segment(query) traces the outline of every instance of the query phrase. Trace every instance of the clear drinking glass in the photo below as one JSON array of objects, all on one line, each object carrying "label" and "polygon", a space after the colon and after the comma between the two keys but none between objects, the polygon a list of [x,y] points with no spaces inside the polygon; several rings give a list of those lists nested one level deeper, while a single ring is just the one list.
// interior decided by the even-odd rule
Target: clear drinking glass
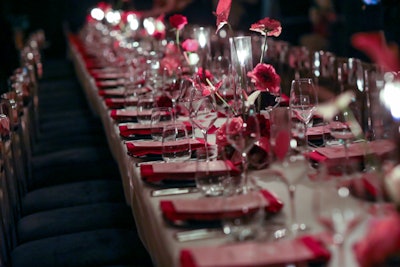
[{"label": "clear drinking glass", "polygon": [[365,209],[365,203],[351,195],[349,189],[346,187],[338,187],[332,182],[327,182],[322,185],[323,189],[322,193],[318,196],[315,212],[317,221],[328,230],[332,232],[333,236],[333,242],[336,247],[336,250],[330,266],[338,267],[349,266],[347,261],[349,260],[347,256],[351,254],[351,246],[347,249],[345,246],[348,239],[347,238],[367,217],[367,213]]},{"label": "clear drinking glass", "polygon": [[299,134],[299,138],[304,136],[304,142],[305,150],[308,151],[308,141],[307,132],[308,126],[313,116],[315,110],[318,103],[317,93],[312,79],[308,78],[302,78],[304,79],[293,80],[291,85],[290,98],[290,107],[292,111],[292,116],[303,124],[303,128],[304,130],[303,134]]},{"label": "clear drinking glass", "polygon": [[224,161],[217,161],[218,157],[218,146],[214,145],[207,148],[200,148],[196,150],[196,172],[195,176],[196,186],[204,196],[221,196],[224,192],[226,182],[229,177],[229,169],[227,164],[225,167],[225,171],[223,168],[216,173],[215,168],[216,164],[220,164]]},{"label": "clear drinking glass", "polygon": [[248,153],[254,145],[260,138],[260,132],[259,123],[255,109],[254,105],[251,105],[240,117],[236,117],[232,112],[228,112],[228,115],[226,123],[226,136],[229,143],[240,153],[242,160],[242,180],[243,186],[241,190],[246,191],[251,190],[253,186],[251,184],[248,177]]},{"label": "clear drinking glass", "polygon": [[350,172],[349,167],[349,148],[348,148],[350,141],[355,137],[350,127],[351,123],[352,117],[351,111],[347,110],[339,111],[333,118],[329,123],[330,135],[341,143],[343,146],[345,158],[343,174],[348,175]]},{"label": "clear drinking glass", "polygon": [[151,120],[152,110],[155,106],[155,99],[152,94],[148,94],[140,97],[137,104],[137,119],[139,123],[144,124],[151,124]]},{"label": "clear drinking glass", "polygon": [[162,140],[162,157],[165,162],[182,162],[191,159],[191,148],[190,139],[187,133],[186,125],[180,122],[173,122],[175,123],[165,125],[163,129]]},{"label": "clear drinking glass", "polygon": [[165,125],[170,124],[175,120],[172,108],[168,107],[156,107],[152,109],[151,118],[151,135],[153,140],[158,141],[162,141],[162,137],[163,129]]}]

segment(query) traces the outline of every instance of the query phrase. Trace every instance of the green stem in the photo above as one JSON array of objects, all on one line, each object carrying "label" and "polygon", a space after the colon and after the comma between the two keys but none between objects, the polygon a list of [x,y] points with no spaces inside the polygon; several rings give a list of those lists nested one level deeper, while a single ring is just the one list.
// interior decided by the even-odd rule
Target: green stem
[{"label": "green stem", "polygon": [[263,61],[265,50],[267,43],[267,36],[265,33],[263,45],[261,50],[260,65]]}]

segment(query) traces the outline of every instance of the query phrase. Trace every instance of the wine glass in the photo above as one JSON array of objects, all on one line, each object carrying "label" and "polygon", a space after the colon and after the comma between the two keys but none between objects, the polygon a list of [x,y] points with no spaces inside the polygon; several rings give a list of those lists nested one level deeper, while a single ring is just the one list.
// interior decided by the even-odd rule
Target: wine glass
[{"label": "wine glass", "polygon": [[359,199],[352,196],[349,189],[343,186],[336,186],[336,182],[329,181],[322,184],[323,189],[323,193],[318,195],[318,199],[314,199],[318,202],[314,211],[315,212],[317,221],[325,228],[332,232],[333,236],[333,243],[336,248],[336,253],[333,254],[337,257],[332,257],[333,263],[329,266],[336,266],[340,267],[345,266],[350,266],[347,261],[349,260],[347,256],[348,251],[352,251],[352,249],[346,249],[345,246],[349,236],[366,218],[367,214],[364,203]]},{"label": "wine glass", "polygon": [[218,118],[218,114],[215,102],[212,96],[200,97],[195,93],[192,94],[192,99],[191,103],[193,110],[190,114],[190,119],[193,125],[199,128],[204,137],[206,150],[208,145],[208,132]]},{"label": "wine glass", "polygon": [[329,125],[330,135],[337,140],[343,145],[344,153],[345,160],[343,173],[345,176],[349,174],[349,148],[348,148],[350,140],[355,137],[350,127],[352,118],[352,114],[351,111],[347,109],[343,111],[338,111],[328,125]]},{"label": "wine glass", "polygon": [[181,162],[189,160],[191,156],[191,148],[190,139],[187,133],[186,125],[181,122],[173,122],[173,123],[165,125],[163,129],[162,140],[162,157],[165,162]]},{"label": "wine glass", "polygon": [[314,85],[313,80],[309,78],[301,78],[303,79],[294,80],[292,81],[290,95],[290,107],[292,111],[292,115],[303,124],[304,134],[299,134],[299,136],[304,136],[305,153],[308,149],[308,139],[307,132],[308,126],[313,116],[314,111],[318,103],[316,91]]},{"label": "wine glass", "polygon": [[229,108],[226,124],[226,137],[228,142],[240,153],[242,162],[242,181],[243,185],[241,189],[242,191],[246,192],[251,190],[253,186],[249,183],[248,174],[248,153],[256,142],[260,139],[260,132],[259,123],[254,105],[250,105],[241,116],[236,116]]},{"label": "wine glass", "polygon": [[181,92],[181,81],[182,71],[180,67],[179,67],[175,70],[169,70],[166,68],[164,68],[163,75],[164,93],[171,99],[173,112],[176,113],[176,104]]}]

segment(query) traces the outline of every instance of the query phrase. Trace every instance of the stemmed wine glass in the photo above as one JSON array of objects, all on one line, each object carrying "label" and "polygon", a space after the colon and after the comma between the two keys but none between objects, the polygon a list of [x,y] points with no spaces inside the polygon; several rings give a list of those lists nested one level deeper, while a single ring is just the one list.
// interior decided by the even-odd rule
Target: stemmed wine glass
[{"label": "stemmed wine glass", "polygon": [[344,110],[338,112],[329,123],[330,135],[341,143],[343,144],[345,161],[344,168],[344,173],[345,175],[349,174],[349,148],[348,148],[350,140],[354,138],[354,135],[350,127],[351,123],[351,117],[352,115],[350,110]]},{"label": "stemmed wine glass", "polygon": [[208,143],[208,133],[210,129],[214,124],[218,117],[218,114],[215,102],[212,96],[201,97],[200,98],[196,92],[192,92],[192,97],[191,104],[193,109],[190,113],[190,119],[194,126],[198,127],[202,133],[205,141],[206,152],[208,156],[208,149],[207,151]]},{"label": "stemmed wine glass", "polygon": [[[367,218],[367,212],[365,208],[365,203],[351,195],[349,188],[342,186],[336,186],[334,182],[328,181],[319,186],[323,186],[323,193],[319,195],[318,199],[313,200],[318,202],[315,207],[318,207],[313,211],[315,212],[317,221],[325,228],[332,232],[333,236],[333,243],[336,247],[336,253],[333,254],[337,257],[332,257],[332,264],[329,266],[336,266],[340,267],[345,266],[349,266],[347,254],[352,249],[344,249],[349,235]],[[355,179],[355,183],[361,181]]]},{"label": "stemmed wine glass", "polygon": [[248,174],[248,153],[256,142],[260,139],[260,132],[259,123],[254,105],[250,105],[244,112],[241,117],[236,117],[231,109],[228,110],[228,115],[226,125],[226,137],[228,142],[240,153],[242,161],[242,178],[243,186],[241,190],[245,193],[251,190],[253,186],[249,183]]},{"label": "stemmed wine glass", "polygon": [[307,132],[308,126],[313,116],[315,110],[318,103],[317,94],[312,78],[303,78],[301,79],[293,80],[291,85],[290,98],[290,107],[292,111],[292,115],[296,118],[303,123],[304,131],[305,153],[308,149],[308,139]]},{"label": "stemmed wine glass", "polygon": [[174,112],[176,117],[176,107],[177,101],[181,93],[181,80],[182,72],[180,67],[179,67],[175,70],[169,70],[165,68],[164,67],[163,74],[163,80],[164,88],[163,88],[166,95],[171,99],[172,103],[173,112]]}]

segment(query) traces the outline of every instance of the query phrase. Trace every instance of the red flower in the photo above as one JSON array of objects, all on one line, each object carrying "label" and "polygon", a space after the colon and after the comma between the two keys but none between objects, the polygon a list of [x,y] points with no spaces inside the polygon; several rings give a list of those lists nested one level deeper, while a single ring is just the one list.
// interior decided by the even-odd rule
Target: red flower
[{"label": "red flower", "polygon": [[166,69],[170,75],[181,65],[179,58],[172,56],[166,56],[161,60],[160,65],[162,69]]},{"label": "red flower", "polygon": [[267,91],[271,93],[271,94],[275,94],[279,93],[280,89],[280,80],[281,82],[280,76],[276,73],[275,69],[272,65],[263,63],[260,63],[256,65],[256,66],[253,70],[247,73],[247,75],[255,85],[256,89],[262,91]]},{"label": "red flower", "polygon": [[400,216],[397,214],[393,214],[386,217],[374,219],[369,226],[368,230],[369,230],[364,238],[356,243],[354,248],[356,257],[361,267],[365,267],[382,266],[390,256],[400,251]]},{"label": "red flower", "polygon": [[273,36],[278,37],[281,33],[282,29],[281,24],[279,21],[267,17],[265,18],[258,21],[258,22],[251,25],[250,30],[253,31],[261,33],[262,35]]},{"label": "red flower", "polygon": [[224,25],[228,24],[228,19],[230,12],[231,8],[232,0],[219,0],[215,14],[217,18],[216,24],[217,28],[217,33]]},{"label": "red flower", "polygon": [[199,77],[201,82],[207,84],[207,80],[211,81],[213,78],[213,77],[212,73],[208,70],[203,71],[203,68],[201,67],[199,67],[197,73],[198,77]]},{"label": "red flower", "polygon": [[178,14],[174,14],[176,15],[172,15],[169,19],[169,22],[172,28],[175,28],[177,30],[182,30],[184,27],[188,22],[186,17],[182,15]]},{"label": "red flower", "polygon": [[171,42],[169,42],[166,46],[165,51],[165,55],[167,56],[171,56],[175,57],[179,55],[179,51],[180,52],[178,47],[175,43]]},{"label": "red flower", "polygon": [[187,39],[182,43],[182,47],[184,51],[190,52],[194,52],[198,50],[199,46],[198,41],[194,39]]},{"label": "red flower", "polygon": [[[227,126],[225,122],[216,132],[216,144],[218,144],[220,146],[225,146],[229,145],[229,142],[227,140],[226,136],[226,132]],[[239,133],[241,130],[243,125],[243,121],[241,117],[236,117],[231,119],[228,127],[229,127],[231,133]]]},{"label": "red flower", "polygon": [[357,33],[353,35],[351,41],[353,46],[358,49],[362,51],[370,57],[374,62],[383,67],[388,71],[396,71],[400,70],[400,64],[398,60],[398,55],[387,44],[384,36],[382,32],[368,32],[366,33]]}]

